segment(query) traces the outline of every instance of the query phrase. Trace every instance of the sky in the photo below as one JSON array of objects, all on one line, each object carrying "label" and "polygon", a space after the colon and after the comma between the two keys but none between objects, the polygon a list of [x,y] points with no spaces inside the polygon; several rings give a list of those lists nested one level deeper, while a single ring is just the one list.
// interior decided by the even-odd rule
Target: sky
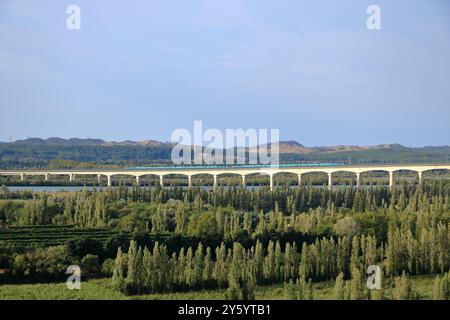
[{"label": "sky", "polygon": [[[450,2],[443,0],[352,1],[246,0],[136,0],[132,1],[98,0],[0,0],[0,141],[23,139],[28,137],[99,138],[110,141],[155,139],[167,142],[176,128],[193,130],[194,120],[201,120],[205,129],[280,129],[280,140],[295,140],[307,146],[340,145],[367,145],[398,143],[408,146],[450,145]],[[378,5],[381,11],[381,30],[368,30],[366,8],[372,4]],[[66,25],[68,5],[78,5],[81,11],[81,30],[69,30]]]}]

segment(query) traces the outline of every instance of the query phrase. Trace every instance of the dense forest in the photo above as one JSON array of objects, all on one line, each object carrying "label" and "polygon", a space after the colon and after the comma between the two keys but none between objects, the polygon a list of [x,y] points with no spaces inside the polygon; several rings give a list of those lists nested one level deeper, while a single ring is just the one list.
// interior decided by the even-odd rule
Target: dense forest
[{"label": "dense forest", "polygon": [[[0,190],[0,257],[1,281],[5,283],[61,280],[68,265],[79,264],[87,278],[110,277],[113,288],[127,295],[137,295],[224,288],[226,298],[253,299],[257,287],[283,283],[286,297],[294,299],[311,299],[314,295],[312,288],[316,282],[334,281],[335,299],[384,299],[383,289],[391,288],[398,299],[419,299],[409,277],[419,275],[436,275],[433,297],[447,299],[450,291],[448,272],[450,268],[450,212],[449,205],[450,185],[444,181],[428,181],[424,186],[400,185],[392,191],[385,187],[361,188],[348,187],[331,190],[309,187],[247,190],[242,188],[221,188],[215,191],[203,189],[120,187],[73,193],[36,193]],[[369,265],[376,265],[382,268],[383,290],[369,290],[365,286],[366,270]]]}]

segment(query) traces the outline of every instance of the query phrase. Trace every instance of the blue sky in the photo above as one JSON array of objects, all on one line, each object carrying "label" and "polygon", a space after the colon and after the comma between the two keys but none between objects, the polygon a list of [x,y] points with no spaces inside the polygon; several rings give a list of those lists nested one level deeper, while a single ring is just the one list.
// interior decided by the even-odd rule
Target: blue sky
[{"label": "blue sky", "polygon": [[[415,146],[450,145],[450,2],[443,0],[353,1],[245,0],[191,0],[187,1],[161,0],[110,1],[96,0],[0,0],[0,142],[30,137],[89,137],[110,140],[169,140],[172,131],[177,128],[192,129],[194,120],[203,120],[205,128],[279,128],[282,140],[296,140],[308,146],[346,144],[367,145],[393,143]],[[81,30],[69,31],[66,27],[66,7],[75,3],[81,7]],[[380,5],[382,30],[369,32],[366,26],[368,4]]]}]

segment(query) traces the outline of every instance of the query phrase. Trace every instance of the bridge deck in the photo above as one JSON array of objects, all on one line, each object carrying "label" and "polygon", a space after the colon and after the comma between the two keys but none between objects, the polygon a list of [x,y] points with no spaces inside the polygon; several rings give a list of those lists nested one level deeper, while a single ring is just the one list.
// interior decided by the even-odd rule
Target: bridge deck
[{"label": "bridge deck", "polygon": [[357,185],[360,185],[360,174],[365,172],[374,171],[385,171],[389,173],[389,183],[392,188],[394,181],[394,172],[407,170],[417,172],[419,176],[419,181],[421,184],[423,172],[433,170],[450,170],[450,164],[394,164],[360,165],[324,164],[286,164],[277,166],[251,166],[247,165],[239,166],[206,166],[172,167],[135,167],[120,169],[85,169],[49,170],[45,169],[39,170],[4,170],[0,171],[0,175],[19,175],[23,181],[27,175],[43,175],[47,181],[50,175],[68,175],[72,182],[76,175],[97,175],[100,183],[100,176],[106,176],[108,181],[108,186],[111,186],[111,177],[117,175],[127,175],[135,177],[138,184],[139,178],[146,175],[154,175],[159,176],[161,185],[164,185],[163,177],[167,175],[179,174],[188,176],[190,187],[192,176],[203,174],[211,174],[214,178],[214,186],[217,187],[217,176],[225,174],[234,174],[242,176],[244,186],[246,175],[255,174],[269,175],[270,179],[270,187],[273,188],[274,182],[274,176],[278,173],[292,173],[298,175],[299,183],[301,185],[301,176],[306,173],[321,172],[328,174],[328,184],[331,189],[333,183],[332,174],[338,172],[350,172],[356,174],[357,180]]}]

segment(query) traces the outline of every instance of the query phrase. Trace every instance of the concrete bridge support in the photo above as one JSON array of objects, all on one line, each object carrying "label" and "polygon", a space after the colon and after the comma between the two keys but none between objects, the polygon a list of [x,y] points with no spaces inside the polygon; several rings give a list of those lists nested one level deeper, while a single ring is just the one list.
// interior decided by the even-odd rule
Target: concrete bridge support
[{"label": "concrete bridge support", "polygon": [[270,180],[270,190],[273,191],[274,189],[274,174],[269,174]]},{"label": "concrete bridge support", "polygon": [[242,187],[245,188],[246,186],[246,176],[244,175],[242,175]]},{"label": "concrete bridge support", "polygon": [[389,171],[389,186],[390,190],[393,190],[395,182],[394,177],[394,173],[393,171]]},{"label": "concrete bridge support", "polygon": [[112,177],[108,175],[107,178],[107,186],[110,187],[112,186],[111,178]]},{"label": "concrete bridge support", "polygon": [[140,176],[135,176],[136,181],[136,185],[139,186],[140,184]]},{"label": "concrete bridge support", "polygon": [[361,182],[360,173],[358,173],[360,172],[356,173],[356,184],[357,188],[360,188],[361,186]]},{"label": "concrete bridge support", "polygon": [[164,187],[164,176],[162,175],[159,176],[160,180],[160,185],[163,189]]},{"label": "concrete bridge support", "polygon": [[188,187],[191,188],[192,186],[192,176],[190,175],[188,175]]},{"label": "concrete bridge support", "polygon": [[45,181],[47,181],[48,183],[49,179],[49,174],[45,174],[44,177]]},{"label": "concrete bridge support", "polygon": [[332,190],[333,183],[333,179],[332,174],[330,171],[328,174],[328,190]]},{"label": "concrete bridge support", "polygon": [[302,174],[298,174],[298,187],[301,187],[302,185]]},{"label": "concrete bridge support", "polygon": [[23,173],[19,175],[21,176],[20,177],[21,181],[25,181],[25,174]]},{"label": "concrete bridge support", "polygon": [[[218,186],[218,179],[217,175],[213,175],[213,189],[216,190],[217,190]],[[245,175],[244,178],[245,180]],[[245,181],[244,182],[245,184]]]},{"label": "concrete bridge support", "polygon": [[422,171],[418,171],[418,181],[419,185],[423,185],[423,173]]},{"label": "concrete bridge support", "polygon": [[69,175],[69,181],[72,182],[74,181],[75,177],[75,175],[71,173]]},{"label": "concrete bridge support", "polygon": [[101,174],[98,174],[97,177],[97,181],[99,185],[101,182]]}]

